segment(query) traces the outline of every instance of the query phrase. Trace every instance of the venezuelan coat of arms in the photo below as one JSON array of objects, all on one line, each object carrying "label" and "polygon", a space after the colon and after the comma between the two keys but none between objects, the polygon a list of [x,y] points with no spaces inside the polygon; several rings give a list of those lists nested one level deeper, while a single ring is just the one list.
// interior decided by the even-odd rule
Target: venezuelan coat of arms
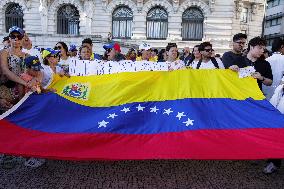
[{"label": "venezuelan coat of arms", "polygon": [[71,83],[73,84],[66,85],[63,89],[62,94],[67,96],[75,98],[81,100],[88,100],[89,89],[89,85],[88,84],[76,83]]}]

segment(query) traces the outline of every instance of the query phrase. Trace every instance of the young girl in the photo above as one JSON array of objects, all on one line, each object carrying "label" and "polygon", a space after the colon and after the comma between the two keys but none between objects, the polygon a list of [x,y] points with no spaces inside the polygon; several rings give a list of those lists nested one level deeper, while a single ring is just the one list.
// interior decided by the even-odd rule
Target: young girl
[{"label": "young girl", "polygon": [[80,60],[91,60],[92,51],[91,50],[88,46],[81,46],[79,50],[79,56]]}]

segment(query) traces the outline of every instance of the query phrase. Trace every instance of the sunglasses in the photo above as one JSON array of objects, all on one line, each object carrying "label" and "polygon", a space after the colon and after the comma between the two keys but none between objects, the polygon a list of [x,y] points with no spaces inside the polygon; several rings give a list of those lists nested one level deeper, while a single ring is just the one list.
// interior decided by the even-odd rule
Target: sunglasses
[{"label": "sunglasses", "polygon": [[245,45],[246,43],[247,42],[242,42],[238,41],[240,42],[234,42],[240,45]]},{"label": "sunglasses", "polygon": [[45,58],[57,58],[59,56],[57,55],[50,55],[52,54],[49,55]]},{"label": "sunglasses", "polygon": [[113,50],[111,49],[107,49],[106,52],[109,53]]},{"label": "sunglasses", "polygon": [[56,50],[61,50],[63,48],[61,46],[57,46],[53,49]]},{"label": "sunglasses", "polygon": [[209,52],[215,51],[212,49],[204,49],[204,51]]},{"label": "sunglasses", "polygon": [[9,37],[12,39],[16,39],[17,37],[18,40],[22,40],[23,38],[23,36],[19,35],[10,34]]}]

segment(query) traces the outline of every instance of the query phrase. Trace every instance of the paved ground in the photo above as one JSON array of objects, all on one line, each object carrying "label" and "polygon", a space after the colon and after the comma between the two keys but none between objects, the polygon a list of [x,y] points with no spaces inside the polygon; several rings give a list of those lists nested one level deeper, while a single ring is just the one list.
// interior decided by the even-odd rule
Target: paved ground
[{"label": "paved ground", "polygon": [[10,170],[0,169],[0,188],[27,188],[31,189],[48,188],[54,189],[59,188],[102,188],[100,189],[115,188],[122,189],[127,188],[134,189],[138,188],[141,189],[146,188],[153,189],[157,188],[162,189],[170,188],[177,189],[224,189],[229,188],[235,189],[239,188],[272,189],[284,189],[284,168],[274,175],[269,176],[262,174],[262,168],[265,162],[261,161],[254,162],[252,161],[192,161],[188,160],[172,161],[161,160],[149,161],[119,161],[107,162],[103,161],[89,162],[75,162],[48,160],[44,166],[34,169],[25,167],[21,162],[14,168]]}]

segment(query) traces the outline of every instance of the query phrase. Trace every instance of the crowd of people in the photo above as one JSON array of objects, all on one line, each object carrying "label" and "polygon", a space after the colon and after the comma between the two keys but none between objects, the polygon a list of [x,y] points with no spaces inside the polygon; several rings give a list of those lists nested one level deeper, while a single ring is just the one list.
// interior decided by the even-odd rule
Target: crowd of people
[{"label": "crowd of people", "polygon": [[[4,47],[0,52],[0,71],[1,75],[0,80],[0,114],[6,111],[14,105],[29,91],[38,92],[51,91],[47,88],[52,80],[54,74],[69,76],[68,69],[68,65],[70,58],[76,58],[82,60],[92,60],[96,59],[108,61],[119,61],[124,60],[158,62],[166,62],[170,71],[181,69],[229,69],[236,72],[241,68],[250,66],[254,67],[255,71],[251,76],[257,80],[259,88],[264,92],[268,99],[271,97],[276,87],[281,83],[284,71],[284,41],[281,39],[275,39],[272,46],[272,56],[266,49],[266,43],[265,39],[258,37],[253,38],[247,43],[247,35],[240,33],[233,36],[232,43],[232,49],[222,55],[214,53],[213,45],[209,42],[203,42],[192,49],[185,47],[180,53],[176,43],[170,43],[163,49],[157,49],[146,43],[141,44],[138,49],[131,48],[125,55],[121,52],[121,48],[119,43],[110,41],[110,43],[103,46],[105,51],[103,55],[94,53],[92,40],[88,38],[83,40],[81,46],[77,48],[75,45],[70,45],[69,49],[65,42],[59,42],[52,48],[44,48],[34,47],[27,33],[21,28],[15,26],[9,29],[9,36],[3,38],[3,43]],[[265,168],[265,173],[271,173],[277,170],[280,166],[281,161],[277,160],[271,160]],[[270,86],[265,88],[263,91],[263,86]]]}]

